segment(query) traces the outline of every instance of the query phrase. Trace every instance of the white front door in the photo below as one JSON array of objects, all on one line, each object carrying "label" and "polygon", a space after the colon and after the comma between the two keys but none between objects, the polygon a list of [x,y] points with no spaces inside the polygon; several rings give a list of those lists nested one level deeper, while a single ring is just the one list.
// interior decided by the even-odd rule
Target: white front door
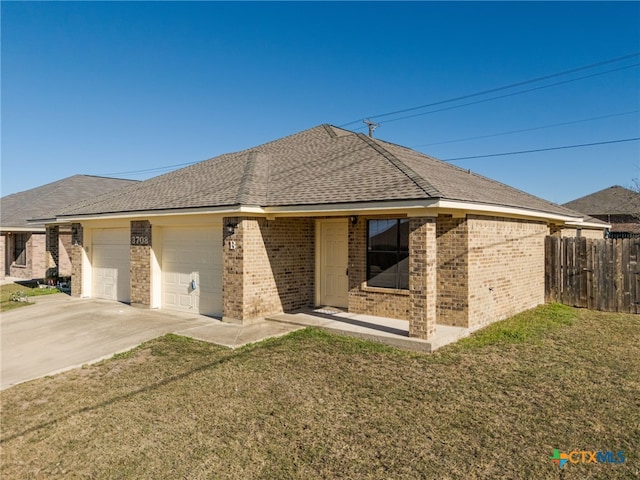
[{"label": "white front door", "polygon": [[340,307],[348,307],[348,228],[347,219],[332,219],[318,221],[320,247],[319,252],[319,280],[320,284],[319,299],[319,304]]}]

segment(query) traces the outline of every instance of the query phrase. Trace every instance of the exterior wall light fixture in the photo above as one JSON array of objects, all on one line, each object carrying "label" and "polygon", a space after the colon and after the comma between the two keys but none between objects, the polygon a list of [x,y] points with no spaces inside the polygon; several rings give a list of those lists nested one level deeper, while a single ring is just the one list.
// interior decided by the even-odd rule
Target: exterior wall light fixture
[{"label": "exterior wall light fixture", "polygon": [[232,234],[235,232],[235,228],[236,229],[238,224],[236,223],[230,223],[232,222],[226,224],[227,233]]}]

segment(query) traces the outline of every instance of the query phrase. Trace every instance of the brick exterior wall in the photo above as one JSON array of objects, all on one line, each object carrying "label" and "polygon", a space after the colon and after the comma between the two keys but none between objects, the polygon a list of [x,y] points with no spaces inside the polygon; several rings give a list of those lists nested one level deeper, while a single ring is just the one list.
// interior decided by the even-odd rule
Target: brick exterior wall
[{"label": "brick exterior wall", "polygon": [[72,236],[71,259],[72,268],[71,295],[75,297],[80,297],[82,294],[82,273],[83,241],[83,229],[82,225],[78,223],[74,223],[72,226]]},{"label": "brick exterior wall", "polygon": [[410,309],[409,336],[428,340],[435,332],[436,320],[436,287],[437,283],[436,266],[437,243],[436,238],[436,223],[434,218],[411,218],[409,229],[409,275]]},{"label": "brick exterior wall", "polygon": [[[244,244],[244,229],[241,224],[239,218],[231,217],[223,218],[223,269],[222,288],[223,310],[223,320],[233,322],[242,322],[244,318],[243,305]],[[233,234],[228,233],[226,227],[229,224],[237,225]],[[234,243],[235,247],[233,250],[230,246],[230,242]]]},{"label": "brick exterior wall", "polygon": [[46,238],[47,276],[51,276],[58,275],[59,253],[60,249],[59,230],[59,226],[46,226]]},{"label": "brick exterior wall", "polygon": [[72,242],[72,234],[70,229],[62,227],[64,228],[59,231],[58,262],[58,268],[59,276],[64,277],[70,277],[72,272],[71,262]]},{"label": "brick exterior wall", "polygon": [[[46,233],[32,233],[27,246],[27,257],[28,265],[31,269],[29,278],[43,278],[47,276],[48,256],[46,250]],[[29,253],[31,253],[31,257],[29,261]]]},{"label": "brick exterior wall", "polygon": [[[313,305],[315,265],[315,230],[313,218],[281,218],[273,220],[267,220],[263,218],[225,218],[222,224],[237,223],[234,234],[227,233],[225,227],[223,259],[223,318],[228,321],[252,322],[270,315]],[[235,249],[230,248],[230,241],[235,242]]]},{"label": "brick exterior wall", "polygon": [[604,229],[587,229],[583,228],[579,229],[574,227],[568,227],[560,225],[552,224],[549,227],[549,235],[556,237],[580,237],[594,239],[604,239]]},{"label": "brick exterior wall", "polygon": [[388,217],[368,217],[360,216],[355,224],[349,223],[348,255],[349,275],[349,291],[348,310],[353,313],[394,318],[406,320],[410,320],[411,316],[410,309],[411,308],[409,291],[372,287],[367,286],[366,272],[367,262],[367,220],[377,218],[390,218]]},{"label": "brick exterior wall", "polygon": [[[411,218],[409,225],[409,290],[397,290],[366,286],[367,238],[367,220],[384,216],[360,217],[356,223],[349,222],[348,243],[349,281],[348,306],[350,312],[409,320],[410,336],[428,338],[433,335],[436,323],[441,324],[478,328],[544,302],[544,238],[549,232],[549,225],[540,222],[468,215],[466,219],[441,215],[436,218]],[[238,224],[233,233],[228,233],[224,226],[223,265],[223,318],[228,321],[250,323],[266,316],[314,305],[316,248],[315,241],[315,218],[280,218],[271,221],[263,218],[240,217],[223,219],[223,225]],[[151,302],[151,224],[147,221],[132,221],[131,234],[149,237],[149,245],[131,245],[131,303],[149,306]],[[74,224],[70,250],[72,259],[72,295],[81,296],[83,233],[81,224]],[[232,241],[236,248],[229,248]]]},{"label": "brick exterior wall", "polygon": [[132,306],[144,306],[149,307],[151,304],[151,282],[152,274],[151,265],[152,227],[149,221],[131,221],[131,238],[142,238],[146,239],[147,244],[136,244],[130,246],[130,301]]},{"label": "brick exterior wall", "polygon": [[466,218],[453,218],[449,215],[438,215],[437,220],[437,303],[436,312],[438,324],[464,327],[468,325],[469,304],[468,285],[468,230]]},{"label": "brick exterior wall", "polygon": [[566,237],[578,237],[594,239],[604,239],[604,230],[599,230],[581,229],[566,227],[559,228],[560,234],[555,236]]},{"label": "brick exterior wall", "polygon": [[546,223],[531,221],[468,215],[467,222],[469,245],[468,251],[469,327],[475,329],[506,318],[517,313],[544,303],[544,237],[549,234],[549,228]]},{"label": "brick exterior wall", "polygon": [[0,259],[1,263],[0,270],[0,279],[4,279],[6,275],[6,262],[7,264],[6,255],[6,249],[7,241],[6,234],[0,234]]},{"label": "brick exterior wall", "polygon": [[47,270],[46,234],[37,232],[21,232],[17,234],[27,234],[26,251],[26,264],[23,266],[15,265],[13,261],[13,255],[14,237],[17,233],[13,233],[6,238],[5,251],[8,255],[6,262],[6,275],[22,279],[45,278]]},{"label": "brick exterior wall", "polygon": [[594,239],[601,239],[605,238],[604,234],[604,230],[584,229],[585,228],[581,229],[581,235],[579,235],[583,238]]},{"label": "brick exterior wall", "polygon": [[58,226],[48,226],[46,229],[46,276],[70,277],[72,273],[71,268],[71,252],[72,238],[71,230],[67,227],[62,229]]}]

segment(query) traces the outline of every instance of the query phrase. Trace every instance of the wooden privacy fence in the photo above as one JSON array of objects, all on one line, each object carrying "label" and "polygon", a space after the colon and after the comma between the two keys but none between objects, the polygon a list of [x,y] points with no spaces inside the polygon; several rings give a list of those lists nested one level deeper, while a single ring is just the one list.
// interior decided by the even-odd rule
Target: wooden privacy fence
[{"label": "wooden privacy fence", "polygon": [[546,301],[603,311],[633,313],[640,313],[640,238],[610,239],[562,238],[547,236],[545,242],[545,287]]}]

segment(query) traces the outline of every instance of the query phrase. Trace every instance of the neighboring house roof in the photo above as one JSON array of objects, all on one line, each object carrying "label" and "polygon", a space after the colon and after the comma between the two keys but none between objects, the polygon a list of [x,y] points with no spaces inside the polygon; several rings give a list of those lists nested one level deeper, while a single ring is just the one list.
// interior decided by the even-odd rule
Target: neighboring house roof
[{"label": "neighboring house roof", "polygon": [[565,207],[593,216],[620,215],[632,215],[640,218],[640,193],[631,190],[620,186],[612,186],[596,192],[582,197],[564,204]]},{"label": "neighboring house roof", "polygon": [[284,138],[236,153],[225,154],[127,187],[116,193],[108,193],[59,212],[59,217],[111,214],[124,214],[128,212],[161,211],[197,208],[244,206],[269,207],[299,206],[440,199],[510,207],[576,218],[582,217],[573,211],[503,184],[404,147],[328,125],[321,125]]},{"label": "neighboring house roof", "polygon": [[24,230],[29,229],[37,230],[44,228],[44,223],[30,223],[27,221],[33,219],[40,220],[55,218],[57,212],[61,211],[78,202],[140,182],[133,180],[119,179],[85,175],[75,175],[39,187],[9,195],[0,198],[0,226],[2,230],[20,229]]}]

